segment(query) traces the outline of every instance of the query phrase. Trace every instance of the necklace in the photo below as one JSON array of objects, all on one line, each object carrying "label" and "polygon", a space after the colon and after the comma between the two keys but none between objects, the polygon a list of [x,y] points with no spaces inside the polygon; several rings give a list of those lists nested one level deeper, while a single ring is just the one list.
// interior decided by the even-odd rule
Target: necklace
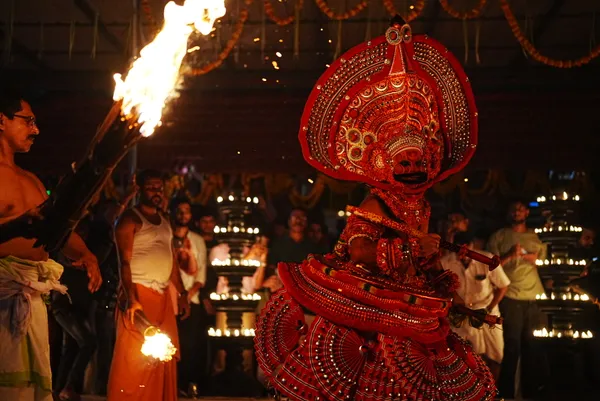
[{"label": "necklace", "polygon": [[389,191],[385,191],[378,188],[372,188],[371,193],[378,198],[382,200],[387,207],[391,210],[395,218],[406,223],[412,227],[422,231],[427,231],[431,209],[428,203],[422,196],[412,201],[400,195]]}]

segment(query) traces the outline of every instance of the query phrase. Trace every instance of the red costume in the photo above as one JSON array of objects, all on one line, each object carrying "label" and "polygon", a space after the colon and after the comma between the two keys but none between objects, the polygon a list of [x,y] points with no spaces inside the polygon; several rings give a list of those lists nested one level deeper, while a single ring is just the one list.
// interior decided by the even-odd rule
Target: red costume
[{"label": "red costume", "polygon": [[[422,232],[427,232],[430,209],[422,194],[428,187],[463,168],[474,152],[477,134],[477,114],[471,88],[459,63],[441,44],[425,36],[413,36],[408,25],[395,24],[381,37],[351,49],[328,68],[311,93],[303,114],[300,135],[304,156],[311,165],[334,178],[365,182],[372,187],[363,215],[351,215],[333,252],[326,255],[311,255],[302,264],[280,263],[278,269],[284,288],[273,295],[257,320],[255,346],[258,361],[274,388],[295,400],[489,400],[496,396],[494,381],[485,364],[464,341],[449,331],[448,317],[457,276],[441,269],[438,254],[424,257],[416,238],[382,224],[381,217],[403,223]],[[305,323],[305,310],[318,316],[309,326]]]}]

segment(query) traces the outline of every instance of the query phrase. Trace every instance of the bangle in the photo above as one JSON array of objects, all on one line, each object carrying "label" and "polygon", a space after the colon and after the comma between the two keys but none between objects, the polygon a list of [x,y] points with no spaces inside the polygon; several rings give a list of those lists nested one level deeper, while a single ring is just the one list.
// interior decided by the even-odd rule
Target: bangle
[{"label": "bangle", "polygon": [[390,275],[392,274],[393,270],[397,268],[406,261],[406,256],[404,252],[404,241],[400,238],[383,238],[378,240],[376,252],[376,262],[380,270],[383,274]]}]

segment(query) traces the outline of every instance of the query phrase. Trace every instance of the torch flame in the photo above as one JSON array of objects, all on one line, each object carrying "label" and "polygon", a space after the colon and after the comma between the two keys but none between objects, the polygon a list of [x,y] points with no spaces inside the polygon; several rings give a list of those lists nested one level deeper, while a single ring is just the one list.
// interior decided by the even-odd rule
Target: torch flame
[{"label": "torch flame", "polygon": [[176,349],[172,343],[170,337],[155,327],[149,327],[144,334],[145,340],[140,351],[146,356],[150,356],[163,362],[170,361],[176,352]]},{"label": "torch flame", "polygon": [[116,102],[122,100],[121,110],[126,119],[133,119],[137,117],[137,121],[140,125],[140,133],[146,137],[150,136],[161,122],[162,111],[168,99],[174,95],[174,90],[180,75],[179,71],[183,58],[187,52],[188,38],[195,29],[206,36],[211,32],[215,20],[223,16],[226,11],[223,0],[186,0],[182,6],[177,5],[172,0],[164,7],[164,23],[163,27],[154,40],[143,48],[124,79],[118,74],[114,75],[116,85],[113,98]]}]

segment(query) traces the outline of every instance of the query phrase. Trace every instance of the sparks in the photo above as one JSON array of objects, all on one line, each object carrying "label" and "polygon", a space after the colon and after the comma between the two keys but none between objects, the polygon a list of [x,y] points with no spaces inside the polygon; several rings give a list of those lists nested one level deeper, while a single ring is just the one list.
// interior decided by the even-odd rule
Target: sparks
[{"label": "sparks", "polygon": [[145,331],[144,336],[145,340],[142,346],[141,351],[145,356],[149,356],[164,362],[171,360],[176,351],[176,349],[167,335],[156,328],[151,326]]},{"label": "sparks", "polygon": [[153,41],[143,48],[140,53],[140,57],[135,60],[125,79],[119,74],[114,75],[116,85],[113,97],[114,101],[122,101],[121,110],[125,117],[130,120],[136,119],[140,126],[140,133],[146,137],[152,135],[156,127],[161,124],[162,111],[167,101],[175,95],[175,87],[180,77],[180,68],[183,58],[187,52],[188,37],[196,30],[205,36],[211,33],[215,20],[223,16],[226,11],[223,0],[186,0],[182,6],[177,5],[172,0],[164,7],[164,25]]}]

